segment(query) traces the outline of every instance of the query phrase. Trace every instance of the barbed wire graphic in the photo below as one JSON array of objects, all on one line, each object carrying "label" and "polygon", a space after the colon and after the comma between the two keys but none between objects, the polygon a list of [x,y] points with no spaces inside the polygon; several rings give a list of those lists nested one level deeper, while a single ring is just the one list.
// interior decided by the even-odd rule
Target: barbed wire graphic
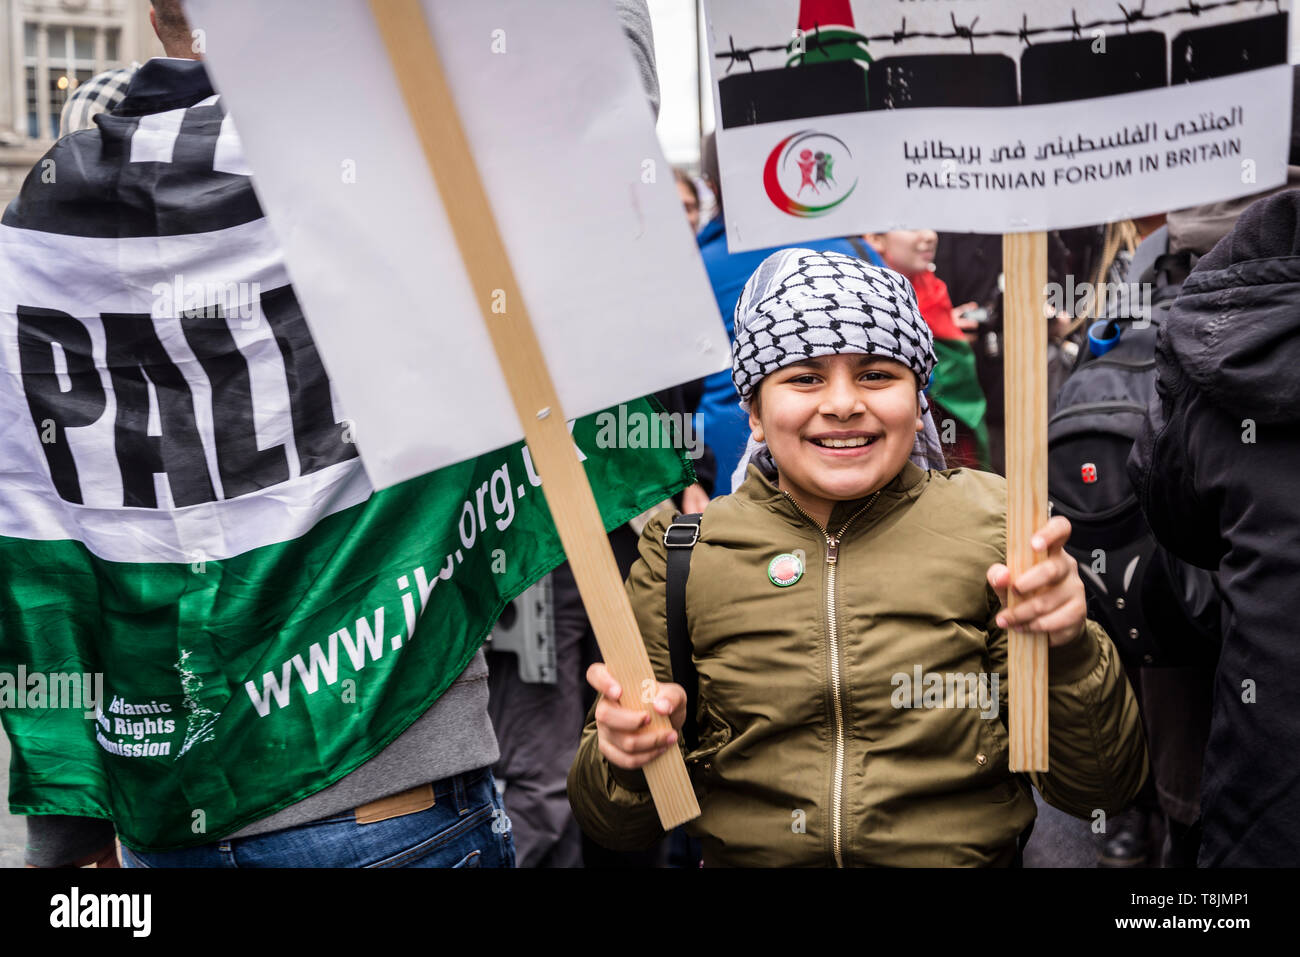
[{"label": "barbed wire graphic", "polygon": [[[896,45],[912,39],[959,40],[968,41],[972,55],[976,53],[975,40],[989,38],[1006,38],[1017,39],[1027,46],[1032,46],[1032,38],[1050,34],[1068,34],[1079,40],[1085,32],[1107,27],[1123,26],[1128,34],[1134,24],[1159,21],[1177,15],[1199,16],[1203,13],[1222,8],[1253,4],[1257,7],[1272,6],[1282,13],[1282,0],[1214,0],[1204,3],[1187,0],[1185,5],[1151,13],[1146,12],[1146,0],[1142,0],[1134,10],[1116,2],[1122,17],[1079,22],[1077,10],[1071,9],[1071,23],[1054,26],[1029,27],[1027,12],[1022,16],[1022,26],[1014,31],[1008,29],[976,31],[979,15],[965,25],[958,22],[955,13],[950,12],[951,32],[908,30],[905,15],[898,30],[882,34],[821,38],[819,25],[804,34],[804,54],[811,50],[827,53],[836,46],[855,46],[863,42],[892,43]],[[723,74],[729,74],[736,63],[746,63],[754,72],[753,55],[757,53],[794,52],[792,43],[769,46],[755,46],[740,50],[736,49],[733,36],[728,35],[729,50],[713,54],[716,59],[731,60]]]}]

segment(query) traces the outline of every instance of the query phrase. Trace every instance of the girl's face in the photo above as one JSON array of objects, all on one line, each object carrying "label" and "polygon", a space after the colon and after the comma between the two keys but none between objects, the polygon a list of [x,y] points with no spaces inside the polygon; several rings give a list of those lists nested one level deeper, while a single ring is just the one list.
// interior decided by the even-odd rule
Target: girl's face
[{"label": "girl's face", "polygon": [[841,354],[804,360],[772,372],[761,382],[749,423],[756,439],[766,442],[779,470],[778,486],[825,528],[835,502],[864,497],[883,487],[900,472],[912,451],[916,433],[922,430],[916,375],[905,365],[887,358],[857,354]]},{"label": "girl's face", "polygon": [[890,268],[904,275],[911,276],[928,270],[934,260],[937,243],[937,233],[931,230],[894,230],[889,232],[872,234],[865,238]]}]

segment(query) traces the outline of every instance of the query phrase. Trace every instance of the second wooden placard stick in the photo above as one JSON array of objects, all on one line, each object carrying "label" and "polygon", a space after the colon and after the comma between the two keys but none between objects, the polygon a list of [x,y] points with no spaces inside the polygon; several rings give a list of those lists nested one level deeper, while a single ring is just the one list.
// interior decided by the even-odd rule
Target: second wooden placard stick
[{"label": "second wooden placard stick", "polygon": [[[1047,273],[1046,232],[1004,234],[1004,370],[1007,503],[1007,564],[1013,580],[1037,561],[1029,543],[1033,535],[1048,519],[1047,472],[1047,321],[1043,307]],[[1046,635],[1012,630],[1008,634],[1009,769],[1014,772],[1048,770],[1048,643]],[[1015,596],[1008,590],[1008,605],[1014,608]]]},{"label": "second wooden placard stick", "polygon": [[[624,705],[637,701],[652,714],[651,728],[669,730],[669,719],[653,712],[643,689],[654,689],[654,674],[629,603],[586,474],[575,453],[560,404],[460,120],[432,35],[419,0],[371,0],[371,7],[456,240],[543,486],[551,513],[608,668],[624,690]],[[674,746],[644,769],[663,828],[668,830],[700,814],[680,750]],[[492,310],[504,300],[505,314]]]}]

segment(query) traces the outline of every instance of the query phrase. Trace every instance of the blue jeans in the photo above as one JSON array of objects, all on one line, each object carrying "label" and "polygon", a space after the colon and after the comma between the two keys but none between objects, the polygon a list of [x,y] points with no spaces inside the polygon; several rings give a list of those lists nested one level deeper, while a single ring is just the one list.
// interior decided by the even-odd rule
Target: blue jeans
[{"label": "blue jeans", "polygon": [[515,853],[509,820],[488,767],[434,782],[434,807],[373,823],[358,824],[352,811],[287,829],[251,837],[221,841],[186,849],[154,853],[137,852],[122,846],[123,866],[151,868],[186,867],[375,867],[515,867]]}]

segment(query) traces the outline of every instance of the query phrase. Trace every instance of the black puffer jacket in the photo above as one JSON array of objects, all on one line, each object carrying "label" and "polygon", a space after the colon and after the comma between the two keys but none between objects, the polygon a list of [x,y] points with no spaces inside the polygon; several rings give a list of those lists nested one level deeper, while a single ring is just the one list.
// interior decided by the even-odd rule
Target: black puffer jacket
[{"label": "black puffer jacket", "polygon": [[1212,723],[1203,776],[1201,866],[1300,866],[1300,494],[1300,191],[1292,190],[1260,200],[1242,213],[1233,231],[1200,260],[1184,285],[1157,342],[1157,394],[1129,461],[1129,472],[1150,525],[1161,543],[1184,560],[1218,572],[1223,601],[1223,649],[1216,675]]}]

